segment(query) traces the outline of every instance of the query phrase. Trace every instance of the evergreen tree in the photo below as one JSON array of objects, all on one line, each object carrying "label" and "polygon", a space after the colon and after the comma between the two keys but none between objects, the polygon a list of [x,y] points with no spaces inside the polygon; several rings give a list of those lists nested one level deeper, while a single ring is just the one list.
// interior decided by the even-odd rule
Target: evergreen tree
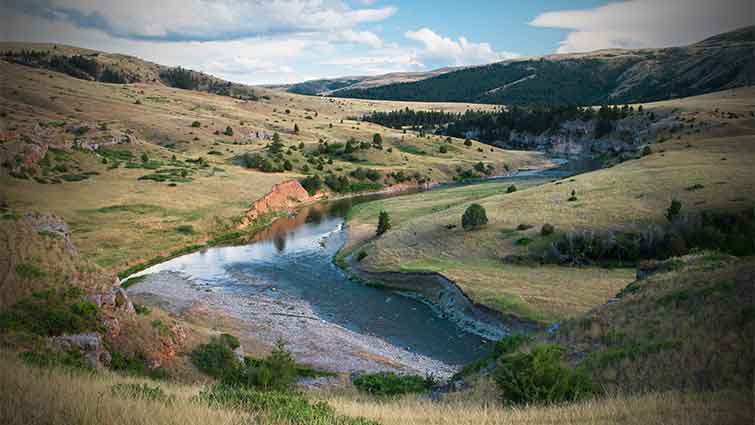
[{"label": "evergreen tree", "polygon": [[378,224],[376,234],[379,236],[383,234],[388,231],[391,227],[390,218],[389,214],[385,211],[380,211],[378,219]]}]

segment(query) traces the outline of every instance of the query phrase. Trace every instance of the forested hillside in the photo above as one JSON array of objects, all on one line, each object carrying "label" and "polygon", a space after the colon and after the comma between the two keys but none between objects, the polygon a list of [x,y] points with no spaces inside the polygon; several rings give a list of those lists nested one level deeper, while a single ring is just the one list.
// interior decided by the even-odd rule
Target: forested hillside
[{"label": "forested hillside", "polygon": [[342,97],[393,100],[477,102],[501,104],[593,105],[600,104],[617,104],[654,101],[695,95],[753,84],[755,27],[749,27],[716,36],[690,46],[660,49],[622,50],[606,50],[583,54],[557,55],[503,62],[465,69],[414,82],[385,85],[366,89],[339,90],[335,95]]}]

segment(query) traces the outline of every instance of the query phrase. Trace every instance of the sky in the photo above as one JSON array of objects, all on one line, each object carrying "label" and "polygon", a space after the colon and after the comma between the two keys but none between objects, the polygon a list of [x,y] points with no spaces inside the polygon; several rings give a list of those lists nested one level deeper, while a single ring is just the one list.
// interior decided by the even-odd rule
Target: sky
[{"label": "sky", "polygon": [[751,0],[559,0],[533,1],[485,0],[83,0],[0,0],[0,40],[61,43],[111,52],[128,54],[162,64],[200,70],[232,81],[250,84],[284,84],[319,78],[433,70],[440,67],[477,65],[509,59],[556,53],[582,52],[606,48],[668,47],[689,44],[719,33],[755,24],[755,6]]}]

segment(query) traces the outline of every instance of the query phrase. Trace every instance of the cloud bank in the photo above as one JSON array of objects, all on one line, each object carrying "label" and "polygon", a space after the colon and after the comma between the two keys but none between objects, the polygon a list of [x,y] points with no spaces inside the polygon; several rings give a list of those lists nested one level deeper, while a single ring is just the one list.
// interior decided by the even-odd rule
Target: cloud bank
[{"label": "cloud bank", "polygon": [[566,29],[570,31],[557,50],[558,53],[582,52],[607,48],[633,48],[678,46],[694,43],[712,35],[755,24],[755,7],[751,0],[628,0],[609,4],[591,9],[557,11],[540,14],[531,21],[530,26]]}]

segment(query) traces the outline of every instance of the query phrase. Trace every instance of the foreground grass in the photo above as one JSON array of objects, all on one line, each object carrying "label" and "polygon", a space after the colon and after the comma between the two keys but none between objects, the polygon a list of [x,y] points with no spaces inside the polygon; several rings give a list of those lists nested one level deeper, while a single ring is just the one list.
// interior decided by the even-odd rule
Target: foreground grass
[{"label": "foreground grass", "polygon": [[329,403],[343,414],[358,414],[386,425],[462,425],[557,424],[694,425],[731,425],[751,423],[751,403],[746,394],[718,393],[697,395],[671,392],[632,396],[617,396],[558,406],[530,406],[505,408],[498,405],[469,401],[435,402],[414,397],[393,401],[360,400],[346,397],[330,399]]},{"label": "foreground grass", "polygon": [[7,425],[132,424],[165,424],[188,425],[214,424],[221,425],[238,425],[246,423],[251,419],[248,413],[239,410],[211,408],[190,400],[199,393],[200,388],[162,383],[158,385],[174,401],[168,402],[154,401],[138,397],[125,397],[114,395],[112,385],[126,383],[156,385],[150,381],[126,378],[110,373],[93,373],[70,371],[58,369],[39,369],[22,364],[12,353],[0,353],[0,380],[3,390],[0,394],[0,422]]},{"label": "foreground grass", "polygon": [[[256,417],[244,410],[209,405],[195,400],[202,387],[127,378],[110,373],[96,373],[55,369],[40,369],[24,364],[13,353],[1,352],[0,357],[0,422],[9,425],[125,424],[228,425],[255,423],[262,425],[286,425],[300,422],[283,420],[270,421]],[[751,423],[751,401],[746,394],[730,393],[685,394],[669,392],[634,396],[615,396],[572,404],[546,407],[542,406],[504,407],[488,395],[473,394],[437,402],[415,396],[398,399],[376,399],[363,396],[322,394],[318,396],[336,409],[339,414],[373,420],[385,425],[518,424],[632,424],[705,425],[726,424],[731,425]],[[113,391],[113,385],[136,384],[160,390],[128,392]],[[153,392],[165,394],[159,397],[151,397]]]}]

